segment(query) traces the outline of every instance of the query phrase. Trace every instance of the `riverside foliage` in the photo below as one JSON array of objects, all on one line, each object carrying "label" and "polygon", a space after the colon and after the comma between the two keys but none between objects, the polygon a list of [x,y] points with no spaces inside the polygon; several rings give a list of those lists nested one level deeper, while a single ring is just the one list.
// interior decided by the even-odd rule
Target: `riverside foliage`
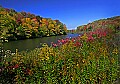
[{"label": "riverside foliage", "polygon": [[[83,27],[84,33],[84,34],[75,38],[68,38],[59,40],[57,41],[59,42],[55,43],[52,42],[50,48],[47,44],[43,44],[43,47],[34,49],[34,50],[27,52],[28,51],[18,52],[17,48],[15,53],[11,53],[11,51],[9,50],[5,51],[5,55],[4,53],[0,58],[0,83],[5,83],[26,84],[76,84],[111,84],[115,82],[119,77],[120,79],[119,64],[119,49],[118,51],[119,35],[119,28],[115,26],[113,27],[107,25],[110,25],[106,22],[104,25],[100,26],[95,26],[87,27]],[[28,26],[30,20],[31,22],[31,16],[29,17],[20,19],[20,21],[23,21],[28,27],[25,26],[25,31],[29,30],[29,27],[32,28],[30,25]],[[41,19],[43,20],[41,25],[40,28],[46,28],[44,22],[45,22],[49,19]],[[7,32],[8,28],[6,28],[3,33],[1,32],[3,36],[9,37]],[[47,34],[44,35],[51,34],[48,31],[50,27],[47,29],[43,29],[43,32],[47,30]],[[25,35],[28,38],[31,33],[26,32]],[[11,17],[9,14],[5,14],[5,17]],[[5,9],[1,8],[2,11],[6,13]],[[22,32],[19,31],[20,36]],[[0,15],[4,16],[4,13]],[[22,22],[21,25],[18,26],[23,26]],[[5,25],[1,26],[3,27],[4,26],[5,28]],[[14,27],[9,27],[9,28],[13,28]],[[8,18],[8,22],[9,24],[9,20]],[[36,29],[33,31],[37,31]],[[56,33],[58,33],[57,31],[56,29]],[[24,27],[19,27],[22,28]]]},{"label": "riverside foliage", "polygon": [[23,39],[30,38],[38,37],[47,36],[59,35],[66,34],[67,30],[66,25],[62,23],[58,20],[53,20],[50,18],[44,18],[40,16],[37,16],[33,14],[29,13],[22,11],[24,12],[16,12],[16,11],[12,9],[8,9],[6,8],[0,7],[0,38],[11,40]]}]

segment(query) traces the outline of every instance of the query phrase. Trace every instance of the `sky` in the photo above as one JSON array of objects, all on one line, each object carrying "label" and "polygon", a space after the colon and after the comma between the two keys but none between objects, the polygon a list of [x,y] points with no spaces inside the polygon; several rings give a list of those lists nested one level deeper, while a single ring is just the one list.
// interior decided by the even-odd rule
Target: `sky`
[{"label": "sky", "polygon": [[53,20],[57,19],[61,21],[62,23],[66,24],[67,28],[69,29],[73,29],[77,28],[77,26],[83,25],[93,21],[105,18],[107,18],[115,16],[119,16],[120,14],[120,0],[0,0],[0,5],[5,8],[10,8],[16,10],[18,12],[24,11],[27,12],[47,18],[52,18]]}]

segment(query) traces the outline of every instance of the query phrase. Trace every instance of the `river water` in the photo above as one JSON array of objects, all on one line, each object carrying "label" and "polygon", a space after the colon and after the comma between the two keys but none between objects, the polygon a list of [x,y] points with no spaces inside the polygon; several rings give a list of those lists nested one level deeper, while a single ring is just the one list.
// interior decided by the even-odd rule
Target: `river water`
[{"label": "river water", "polygon": [[18,49],[18,51],[31,50],[35,49],[36,48],[41,47],[42,42],[43,43],[47,43],[50,47],[51,43],[52,42],[57,43],[57,40],[61,39],[70,38],[76,37],[80,35],[80,34],[75,33],[75,34],[68,33],[67,35],[56,36],[46,37],[39,38],[29,39],[15,41],[11,41],[3,44],[4,49],[7,50],[12,50],[10,51],[15,52],[16,49]]}]

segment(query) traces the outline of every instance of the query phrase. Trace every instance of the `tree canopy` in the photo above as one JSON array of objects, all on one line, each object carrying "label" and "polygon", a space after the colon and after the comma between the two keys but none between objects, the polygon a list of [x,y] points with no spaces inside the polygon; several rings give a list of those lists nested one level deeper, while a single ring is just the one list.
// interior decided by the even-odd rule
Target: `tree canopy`
[{"label": "tree canopy", "polygon": [[46,18],[39,16],[37,16],[33,14],[22,11],[23,12],[16,12],[16,11],[12,9],[8,9],[6,8],[0,7],[0,37],[5,39],[12,40],[22,39],[29,38],[39,37],[48,36],[59,35],[66,34],[67,30],[66,25],[64,24],[58,20],[53,20],[50,18]]}]

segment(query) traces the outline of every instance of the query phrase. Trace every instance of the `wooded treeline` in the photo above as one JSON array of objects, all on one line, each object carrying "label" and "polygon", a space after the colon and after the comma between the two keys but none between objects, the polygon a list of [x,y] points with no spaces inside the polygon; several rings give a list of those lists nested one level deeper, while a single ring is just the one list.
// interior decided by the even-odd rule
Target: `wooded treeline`
[{"label": "wooded treeline", "polygon": [[110,18],[97,20],[87,24],[87,25],[78,26],[76,31],[79,32],[87,31],[91,31],[92,30],[93,31],[98,28],[103,28],[103,29],[107,28],[111,29],[115,32],[117,32],[117,30],[120,30],[120,16],[114,16],[116,17],[112,17]]},{"label": "wooded treeline", "polygon": [[37,16],[33,14],[22,11],[23,12],[17,12],[13,9],[11,9],[0,7],[0,38],[11,40],[15,40],[22,39],[30,38],[41,37],[46,36],[61,35],[66,34],[67,30],[66,25],[61,22],[58,20],[53,20],[50,18],[44,18],[40,16]]}]

